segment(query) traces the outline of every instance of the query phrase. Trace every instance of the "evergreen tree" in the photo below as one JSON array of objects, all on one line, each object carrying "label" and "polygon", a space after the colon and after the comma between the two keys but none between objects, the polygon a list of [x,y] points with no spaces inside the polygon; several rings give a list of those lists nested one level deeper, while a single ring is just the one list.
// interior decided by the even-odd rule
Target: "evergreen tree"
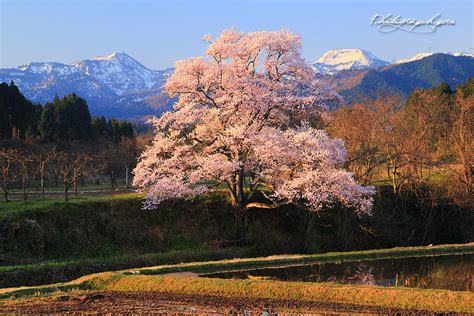
[{"label": "evergreen tree", "polygon": [[108,127],[107,122],[104,116],[100,117],[94,117],[92,121],[92,128],[96,137],[107,137],[108,135]]},{"label": "evergreen tree", "polygon": [[[55,127],[55,104],[53,103],[46,103],[46,104],[42,111],[39,126],[40,137],[45,140],[52,141],[54,140],[56,132]],[[55,100],[56,102],[56,97]]]},{"label": "evergreen tree", "polygon": [[42,138],[52,141],[53,140],[89,140],[92,136],[91,116],[86,101],[78,96],[74,93],[73,93],[60,99],[57,97],[54,98],[53,103],[48,103],[45,107],[41,116],[40,127],[40,131]]},{"label": "evergreen tree", "polygon": [[28,136],[31,137],[35,137],[38,135],[37,130],[37,126],[39,118],[39,114],[41,110],[41,106],[37,104],[35,105],[25,98],[21,93],[13,81],[9,85],[4,82],[0,84],[0,138],[11,138],[11,137],[24,139]]}]

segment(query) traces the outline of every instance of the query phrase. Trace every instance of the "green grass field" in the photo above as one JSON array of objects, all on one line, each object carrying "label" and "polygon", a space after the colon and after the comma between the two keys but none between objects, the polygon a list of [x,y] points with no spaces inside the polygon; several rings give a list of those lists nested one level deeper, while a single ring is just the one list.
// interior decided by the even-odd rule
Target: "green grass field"
[{"label": "green grass field", "polygon": [[[28,198],[25,204],[24,200],[16,199],[9,202],[0,201],[0,216],[23,211],[29,211],[39,209],[44,209],[64,205],[65,201],[63,196],[56,197],[48,197],[44,199],[40,198]],[[113,193],[100,196],[82,195],[75,197],[74,194],[69,193],[69,199],[67,203],[72,204],[81,204],[93,202],[116,201],[124,200],[141,199],[145,196],[141,194],[133,192],[121,193]]]}]

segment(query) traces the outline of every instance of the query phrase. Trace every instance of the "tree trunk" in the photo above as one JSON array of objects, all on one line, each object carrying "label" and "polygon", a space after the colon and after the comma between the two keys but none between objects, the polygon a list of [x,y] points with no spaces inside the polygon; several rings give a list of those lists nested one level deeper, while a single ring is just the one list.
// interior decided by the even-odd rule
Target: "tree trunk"
[{"label": "tree trunk", "polygon": [[392,168],[392,185],[394,193],[397,193],[398,189],[397,182],[397,168],[396,161],[393,161],[392,164],[393,165]]},{"label": "tree trunk", "polygon": [[24,202],[25,204],[27,199],[26,188],[26,175],[23,175],[22,178],[22,186],[23,194]]},{"label": "tree trunk", "polygon": [[235,199],[236,207],[239,209],[243,210],[245,207],[244,203],[245,203],[244,189],[243,185],[244,175],[243,169],[241,169],[236,172],[235,181]]},{"label": "tree trunk", "polygon": [[127,190],[129,187],[129,172],[128,165],[126,165],[125,168],[125,186]]},{"label": "tree trunk", "polygon": [[111,170],[110,175],[111,185],[111,189],[114,189],[116,184],[115,181],[115,175],[113,170]]},{"label": "tree trunk", "polygon": [[39,169],[40,175],[40,183],[42,198],[45,199],[45,186],[44,182],[45,174],[45,162],[43,161],[41,162],[40,163]]},{"label": "tree trunk", "polygon": [[3,189],[5,201],[6,203],[9,202],[8,197],[8,178],[9,170],[7,168],[3,168]]},{"label": "tree trunk", "polygon": [[464,185],[465,187],[466,193],[470,193],[470,192],[472,188],[471,167],[469,162],[466,158],[466,151],[464,147],[465,146],[460,147],[460,153],[463,170]]},{"label": "tree trunk", "polygon": [[247,210],[243,208],[237,208],[233,207],[233,209],[235,217],[235,223],[238,233],[239,237],[241,238],[245,237],[247,228]]},{"label": "tree trunk", "polygon": [[77,173],[78,172],[74,171],[73,176],[73,188],[75,197],[79,196],[78,195],[77,190]]},{"label": "tree trunk", "polygon": [[426,239],[430,226],[431,228],[432,218],[433,209],[431,206],[430,210],[429,215],[425,228],[423,236],[423,239],[421,244],[424,245],[426,243]]},{"label": "tree trunk", "polygon": [[305,243],[305,249],[306,251],[309,250],[309,241],[312,237],[313,227],[314,229],[315,217],[315,213],[310,211],[309,211],[306,216],[307,216],[306,226]]},{"label": "tree trunk", "polygon": [[45,199],[45,192],[44,177],[44,173],[43,171],[40,175],[40,182],[41,188],[42,198]]},{"label": "tree trunk", "polygon": [[66,204],[68,201],[68,185],[67,180],[64,180],[64,185],[65,199]]}]

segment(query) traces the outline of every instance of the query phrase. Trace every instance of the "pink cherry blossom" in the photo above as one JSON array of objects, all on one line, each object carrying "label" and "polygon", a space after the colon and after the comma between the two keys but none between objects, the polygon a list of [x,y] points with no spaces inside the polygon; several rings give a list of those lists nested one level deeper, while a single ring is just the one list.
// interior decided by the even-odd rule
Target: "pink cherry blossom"
[{"label": "pink cherry blossom", "polygon": [[[167,199],[188,198],[210,191],[226,189],[235,208],[241,211],[253,207],[274,207],[287,203],[301,204],[313,211],[332,206],[338,202],[353,208],[360,214],[370,212],[374,188],[358,186],[352,174],[343,169],[346,156],[343,141],[329,138],[325,131],[316,129],[310,123],[317,119],[327,120],[326,103],[339,101],[339,96],[323,86],[317,81],[311,68],[300,55],[301,43],[299,36],[286,31],[243,33],[231,28],[225,31],[213,42],[209,44],[206,55],[177,62],[174,73],[165,84],[166,92],[177,99],[172,111],[149,121],[155,128],[155,137],[152,144],[144,151],[134,172],[134,186],[148,193],[146,207],[151,208]],[[267,195],[268,203],[256,203],[251,200],[257,190]]]}]

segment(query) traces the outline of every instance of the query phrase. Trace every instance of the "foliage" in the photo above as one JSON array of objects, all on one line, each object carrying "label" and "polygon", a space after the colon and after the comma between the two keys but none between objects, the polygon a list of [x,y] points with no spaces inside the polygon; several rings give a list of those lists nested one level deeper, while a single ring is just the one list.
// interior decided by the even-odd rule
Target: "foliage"
[{"label": "foliage", "polygon": [[96,137],[108,138],[113,140],[114,142],[118,142],[124,138],[133,138],[134,134],[133,126],[130,122],[124,121],[119,121],[113,118],[108,120],[103,116],[93,118],[92,123],[92,127],[95,133]]},{"label": "foliage", "polygon": [[86,101],[78,96],[74,93],[72,93],[60,99],[56,96],[52,103],[47,103],[44,108],[39,125],[39,130],[42,138],[49,141],[60,140],[86,140],[90,139],[92,134],[91,125],[91,116]]},{"label": "foliage", "polygon": [[40,104],[33,104],[22,95],[18,88],[12,81],[9,85],[3,81],[0,85],[0,139],[40,139],[52,142],[57,141],[92,140],[96,138],[103,138],[118,142],[123,138],[134,138],[134,128],[131,122],[119,121],[112,118],[107,121],[104,116],[91,119],[88,106],[85,100],[72,93],[61,98],[56,96],[52,102],[47,102],[43,108]]}]

